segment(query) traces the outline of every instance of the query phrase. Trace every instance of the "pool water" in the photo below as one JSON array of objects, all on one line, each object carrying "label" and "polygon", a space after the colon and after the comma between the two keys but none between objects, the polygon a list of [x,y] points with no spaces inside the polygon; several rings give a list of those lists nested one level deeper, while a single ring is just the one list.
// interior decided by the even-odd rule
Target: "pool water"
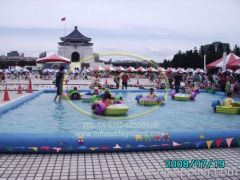
[{"label": "pool water", "polygon": [[[169,97],[164,106],[158,106],[156,110],[143,116],[130,119],[110,119],[108,120],[85,115],[81,113],[71,106],[68,101],[64,101],[61,103],[53,103],[54,93],[44,93],[12,110],[0,115],[0,132],[17,133],[69,133],[74,135],[93,136],[128,136],[135,135],[139,133],[149,135],[160,132],[173,131],[190,131],[201,130],[205,131],[214,130],[236,130],[240,129],[240,120],[239,115],[230,115],[214,113],[211,104],[213,100],[218,99],[222,101],[224,97],[220,96],[203,93],[198,95],[195,101],[186,101],[188,102],[174,101]],[[127,116],[129,116],[146,111],[153,107],[140,106],[136,103],[135,98],[139,93],[128,92],[122,93],[115,93],[115,95],[121,95],[126,103],[130,108]],[[73,104],[87,112],[91,112],[91,104],[78,101],[74,101]],[[140,93],[145,95],[148,93]]]}]

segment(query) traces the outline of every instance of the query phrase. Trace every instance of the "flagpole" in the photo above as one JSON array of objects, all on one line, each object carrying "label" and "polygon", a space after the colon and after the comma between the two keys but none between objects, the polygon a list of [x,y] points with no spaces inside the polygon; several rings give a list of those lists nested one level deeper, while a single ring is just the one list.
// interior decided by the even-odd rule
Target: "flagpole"
[{"label": "flagpole", "polygon": [[64,30],[64,36],[66,36],[66,18],[65,20],[64,27],[65,25]]},{"label": "flagpole", "polygon": [[[64,18],[64,38],[66,35],[66,15]],[[66,57],[65,56],[66,47],[64,45],[64,49],[63,53],[64,55],[62,56]]]}]

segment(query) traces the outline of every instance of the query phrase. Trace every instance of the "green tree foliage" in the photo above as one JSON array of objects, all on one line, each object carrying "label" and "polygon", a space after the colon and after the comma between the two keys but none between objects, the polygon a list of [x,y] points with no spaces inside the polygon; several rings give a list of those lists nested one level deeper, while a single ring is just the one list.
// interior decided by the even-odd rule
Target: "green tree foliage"
[{"label": "green tree foliage", "polygon": [[[204,66],[204,54],[206,54],[206,64],[208,64],[222,57],[223,55],[224,50],[222,44],[219,44],[217,48],[215,49],[216,48],[212,45],[210,45],[206,51],[202,48],[202,47],[198,50],[195,46],[193,50],[187,50],[186,52],[182,52],[180,49],[177,54],[175,54],[172,60],[164,60],[163,63],[159,63],[159,65],[165,68],[171,67],[178,68],[178,67],[185,68],[203,68]],[[240,48],[236,45],[233,51],[236,55],[240,55]],[[231,51],[228,47],[226,50],[227,54],[231,52]]]},{"label": "green tree foliage", "polygon": [[234,54],[237,54],[235,55],[240,56],[240,47],[236,45],[235,46],[233,50]]}]

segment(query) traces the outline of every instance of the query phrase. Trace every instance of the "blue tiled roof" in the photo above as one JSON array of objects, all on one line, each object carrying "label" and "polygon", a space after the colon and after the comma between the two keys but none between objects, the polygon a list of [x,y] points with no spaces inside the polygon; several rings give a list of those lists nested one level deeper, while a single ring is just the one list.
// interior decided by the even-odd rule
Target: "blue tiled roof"
[{"label": "blue tiled roof", "polygon": [[76,25],[74,31],[67,35],[67,36],[59,38],[63,41],[66,42],[87,42],[91,41],[91,38],[89,38],[85,36],[78,31],[77,27]]}]

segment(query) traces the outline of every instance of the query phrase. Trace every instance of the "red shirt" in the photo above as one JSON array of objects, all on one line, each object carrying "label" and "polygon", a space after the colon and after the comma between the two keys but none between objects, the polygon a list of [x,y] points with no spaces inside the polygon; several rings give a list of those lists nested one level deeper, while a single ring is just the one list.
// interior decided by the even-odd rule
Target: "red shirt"
[{"label": "red shirt", "polygon": [[122,77],[122,81],[125,82],[129,81],[128,80],[128,76],[127,75],[123,75]]}]

